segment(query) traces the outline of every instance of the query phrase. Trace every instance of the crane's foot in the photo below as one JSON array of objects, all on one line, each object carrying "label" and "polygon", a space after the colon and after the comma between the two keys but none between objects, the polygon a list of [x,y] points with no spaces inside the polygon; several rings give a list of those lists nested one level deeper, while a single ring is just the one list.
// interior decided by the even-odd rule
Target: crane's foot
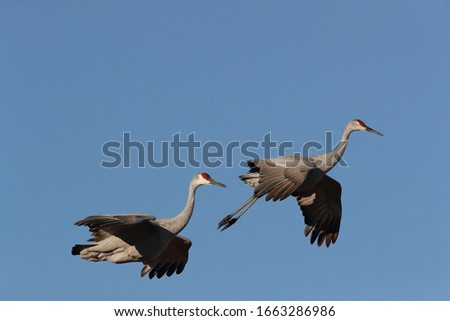
[{"label": "crane's foot", "polygon": [[218,225],[218,229],[220,229],[222,231],[226,230],[228,228],[234,224],[238,220],[235,218],[231,218],[234,216],[231,214],[222,219],[222,220]]}]

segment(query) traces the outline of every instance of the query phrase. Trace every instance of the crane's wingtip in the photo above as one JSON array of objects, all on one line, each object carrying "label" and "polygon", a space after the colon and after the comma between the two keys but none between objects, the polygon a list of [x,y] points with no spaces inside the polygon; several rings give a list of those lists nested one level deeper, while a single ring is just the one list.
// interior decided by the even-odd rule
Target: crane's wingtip
[{"label": "crane's wingtip", "polygon": [[147,264],[145,264],[140,273],[140,276],[143,277],[151,270],[151,267]]},{"label": "crane's wingtip", "polygon": [[307,225],[305,228],[304,232],[304,236],[307,237],[310,233],[313,228],[313,226]]}]

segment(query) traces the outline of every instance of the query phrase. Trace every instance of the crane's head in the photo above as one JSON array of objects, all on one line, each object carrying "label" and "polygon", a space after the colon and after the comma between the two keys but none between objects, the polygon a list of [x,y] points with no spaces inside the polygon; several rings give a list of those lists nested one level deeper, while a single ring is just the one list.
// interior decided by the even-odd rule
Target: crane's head
[{"label": "crane's head", "polygon": [[208,173],[204,172],[200,172],[194,177],[193,182],[194,182],[198,185],[215,185],[223,187],[226,187],[226,185],[213,179]]},{"label": "crane's head", "polygon": [[366,125],[363,121],[358,119],[355,119],[351,121],[350,122],[349,126],[350,125],[352,130],[358,131],[367,131],[381,136],[385,136],[382,133],[375,130]]}]

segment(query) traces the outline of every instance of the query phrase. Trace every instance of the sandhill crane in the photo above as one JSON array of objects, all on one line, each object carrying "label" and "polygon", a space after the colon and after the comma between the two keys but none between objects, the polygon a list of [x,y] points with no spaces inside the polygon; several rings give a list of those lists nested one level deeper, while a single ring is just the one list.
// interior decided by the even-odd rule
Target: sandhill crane
[{"label": "sandhill crane", "polygon": [[143,214],[128,214],[97,216],[89,216],[82,220],[76,222],[75,226],[88,226],[93,237],[88,241],[94,241],[94,244],[81,245],[77,244],[72,249],[72,254],[89,261],[107,261],[115,263],[143,262],[144,266],[141,271],[141,278],[149,272],[150,280],[156,275],[159,279],[165,274],[170,277],[175,271],[178,275],[183,271],[188,259],[188,251],[192,244],[190,240],[178,235],[188,223],[193,213],[196,189],[202,185],[215,185],[225,187],[225,185],[211,178],[209,174],[203,172],[196,175],[190,182],[188,198],[185,208],[175,217],[156,220],[153,215]]},{"label": "sandhill crane", "polygon": [[326,246],[329,247],[331,243],[335,243],[338,237],[342,212],[341,203],[341,186],[337,181],[325,174],[332,169],[341,158],[347,146],[350,134],[354,131],[367,131],[382,136],[383,134],[369,127],[362,120],[354,119],[349,122],[344,129],[341,140],[337,147],[329,153],[315,156],[306,156],[290,155],[277,158],[257,159],[248,161],[249,173],[240,176],[239,178],[254,189],[253,195],[240,207],[234,212],[224,218],[217,227],[223,231],[232,225],[260,198],[266,194],[265,201],[273,201],[282,200],[290,196],[295,196],[303,214],[306,226],[304,232],[306,237],[311,233],[310,241],[312,245],[316,240],[319,248],[326,239]]}]

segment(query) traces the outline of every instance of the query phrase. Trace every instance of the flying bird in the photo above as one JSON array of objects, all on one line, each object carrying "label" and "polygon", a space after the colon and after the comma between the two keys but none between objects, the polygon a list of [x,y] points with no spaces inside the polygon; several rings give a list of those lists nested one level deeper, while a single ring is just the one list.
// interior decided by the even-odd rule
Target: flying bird
[{"label": "flying bird", "polygon": [[165,275],[170,276],[174,273],[181,274],[188,260],[188,251],[192,244],[190,240],[178,235],[188,223],[193,213],[195,198],[195,192],[200,185],[215,185],[225,187],[225,185],[211,178],[209,174],[201,172],[192,179],[189,185],[189,193],[185,208],[175,217],[156,220],[154,215],[144,214],[129,214],[94,216],[89,216],[75,223],[78,226],[87,226],[92,234],[91,240],[96,243],[83,245],[77,244],[72,248],[72,255],[78,255],[82,258],[89,261],[108,261],[114,263],[142,262],[144,266],[141,271],[141,278],[148,273],[151,280],[155,275],[159,278]]},{"label": "flying bird", "polygon": [[358,118],[349,122],[344,129],[340,143],[330,153],[314,156],[307,156],[291,155],[275,158],[248,160],[249,173],[239,176],[242,181],[254,189],[253,195],[240,207],[234,212],[228,215],[219,223],[218,228],[223,231],[232,225],[259,199],[264,196],[266,201],[274,201],[283,200],[290,196],[295,197],[302,211],[306,226],[304,232],[306,237],[311,233],[310,243],[314,244],[316,240],[319,247],[325,242],[327,247],[335,243],[338,237],[342,213],[341,198],[341,184],[326,174],[332,169],[342,157],[347,145],[350,134],[354,131],[367,131],[382,136],[383,134],[371,128]]}]

